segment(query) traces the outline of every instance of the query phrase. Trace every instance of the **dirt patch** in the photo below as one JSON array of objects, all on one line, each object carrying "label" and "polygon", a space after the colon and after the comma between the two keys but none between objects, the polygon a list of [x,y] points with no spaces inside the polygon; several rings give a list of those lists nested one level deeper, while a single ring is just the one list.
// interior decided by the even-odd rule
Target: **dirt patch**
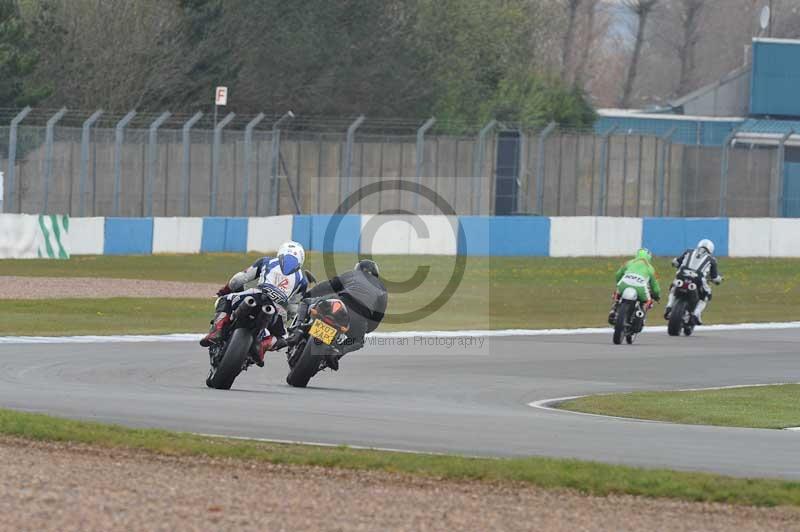
[{"label": "dirt patch", "polygon": [[0,276],[0,299],[106,298],[119,297],[144,298],[157,297],[212,298],[222,284],[199,283],[168,281],[121,279],[73,277],[40,277]]},{"label": "dirt patch", "polygon": [[587,531],[604,530],[721,530],[800,530],[800,511],[792,508],[765,509],[647,499],[627,496],[589,497],[566,491],[547,491],[520,485],[444,481],[375,472],[357,472],[215,459],[169,457],[142,452],[68,444],[33,442],[11,438],[0,438],[0,510],[2,530],[104,530],[489,530]]}]

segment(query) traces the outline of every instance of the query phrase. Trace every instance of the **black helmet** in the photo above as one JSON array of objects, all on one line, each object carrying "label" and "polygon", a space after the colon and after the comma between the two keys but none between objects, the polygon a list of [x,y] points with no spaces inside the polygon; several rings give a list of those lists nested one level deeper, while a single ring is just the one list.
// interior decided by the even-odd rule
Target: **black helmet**
[{"label": "black helmet", "polygon": [[364,259],[356,263],[354,270],[360,270],[366,274],[370,274],[379,279],[379,269],[377,264],[374,260]]}]

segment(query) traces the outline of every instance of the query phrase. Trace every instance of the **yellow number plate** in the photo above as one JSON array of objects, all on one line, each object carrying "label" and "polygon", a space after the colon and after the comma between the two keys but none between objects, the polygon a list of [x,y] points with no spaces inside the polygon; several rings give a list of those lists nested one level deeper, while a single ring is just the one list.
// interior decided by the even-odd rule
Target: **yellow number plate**
[{"label": "yellow number plate", "polygon": [[309,331],[309,335],[319,340],[328,345],[332,344],[335,339],[338,331],[333,327],[319,320],[315,320]]}]

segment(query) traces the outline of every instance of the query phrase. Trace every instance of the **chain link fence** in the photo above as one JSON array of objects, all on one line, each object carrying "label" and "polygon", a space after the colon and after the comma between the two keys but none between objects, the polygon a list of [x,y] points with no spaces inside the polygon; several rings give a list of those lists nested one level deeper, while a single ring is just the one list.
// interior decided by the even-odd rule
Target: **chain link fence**
[{"label": "chain link fence", "polygon": [[[638,135],[613,130],[601,133],[554,128],[532,129],[492,122],[481,136],[477,130],[460,135],[415,130],[419,123],[365,123],[348,134],[348,120],[290,122],[283,128],[271,128],[277,119],[271,117],[251,127],[249,119],[238,118],[223,128],[203,119],[187,127],[189,116],[172,117],[157,125],[155,115],[136,118],[121,127],[117,116],[89,123],[87,114],[48,126],[27,124],[24,118],[16,125],[0,127],[0,150],[5,177],[4,212],[63,213],[73,216],[250,216],[334,213],[346,197],[374,183],[379,191],[354,203],[354,213],[403,212],[440,214],[446,204],[459,215],[524,214],[550,216],[730,216],[752,217],[792,215],[800,201],[800,187],[786,182],[786,173],[799,172],[797,148],[730,142],[727,147],[702,144],[699,132],[696,143],[676,142],[674,131],[662,136]],[[417,194],[381,189],[382,183],[405,179],[435,192],[439,199],[421,204]]]}]

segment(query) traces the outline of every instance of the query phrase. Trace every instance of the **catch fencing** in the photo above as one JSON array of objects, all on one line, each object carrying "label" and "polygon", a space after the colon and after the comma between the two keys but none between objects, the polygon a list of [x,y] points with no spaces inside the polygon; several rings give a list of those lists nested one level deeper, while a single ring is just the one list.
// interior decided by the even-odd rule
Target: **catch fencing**
[{"label": "catch fencing", "polygon": [[[454,135],[451,128],[431,122],[316,119],[304,121],[290,116],[221,116],[216,125],[203,115],[81,113],[28,109],[0,115],[9,124],[0,128],[0,156],[5,178],[3,211],[12,213],[67,214],[74,216],[271,216],[283,214],[327,214],[337,212],[345,199],[356,192],[350,213],[412,212],[428,214],[657,217],[686,216],[779,217],[789,215],[800,206],[800,192],[785,184],[785,148],[728,142],[722,146],[691,144],[674,142],[674,131],[664,136],[638,135],[612,129],[605,132],[569,130],[553,125],[541,129],[495,122]],[[421,202],[416,190],[399,190],[383,184],[403,180],[435,193]]]}]

